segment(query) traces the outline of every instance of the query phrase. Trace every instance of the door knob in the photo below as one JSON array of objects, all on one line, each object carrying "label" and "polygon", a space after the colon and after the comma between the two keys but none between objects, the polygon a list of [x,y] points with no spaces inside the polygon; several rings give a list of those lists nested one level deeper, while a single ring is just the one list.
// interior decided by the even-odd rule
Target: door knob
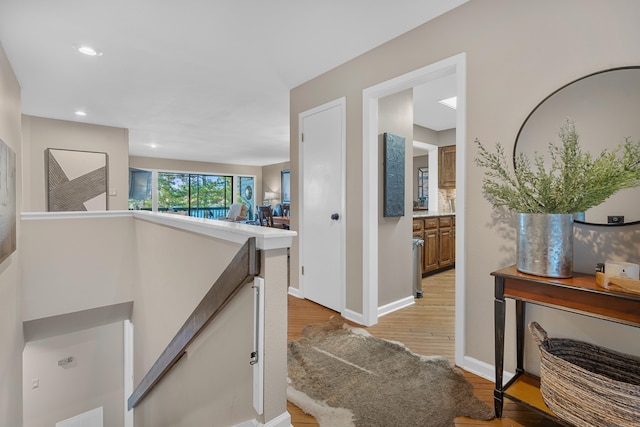
[{"label": "door knob", "polygon": [[338,213],[334,213],[331,215],[331,219],[337,221],[340,217]]}]

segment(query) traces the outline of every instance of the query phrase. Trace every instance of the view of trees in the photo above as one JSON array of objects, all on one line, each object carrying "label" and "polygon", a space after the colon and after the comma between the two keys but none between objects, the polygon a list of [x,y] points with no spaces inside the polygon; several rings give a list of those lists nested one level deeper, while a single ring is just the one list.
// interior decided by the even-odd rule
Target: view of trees
[{"label": "view of trees", "polygon": [[[254,177],[246,176],[228,176],[180,173],[158,172],[157,177],[158,190],[156,195],[158,203],[158,211],[186,211],[189,215],[204,218],[215,218],[226,215],[233,200],[243,203],[247,206],[247,218],[252,220],[255,195],[254,191]],[[134,210],[152,210],[152,178],[151,171],[130,168],[129,209]],[[232,196],[235,190],[235,198]]]},{"label": "view of trees", "polygon": [[158,209],[184,208],[228,207],[232,202],[232,177],[228,176],[219,176],[209,175],[168,173],[160,172],[158,175]]}]

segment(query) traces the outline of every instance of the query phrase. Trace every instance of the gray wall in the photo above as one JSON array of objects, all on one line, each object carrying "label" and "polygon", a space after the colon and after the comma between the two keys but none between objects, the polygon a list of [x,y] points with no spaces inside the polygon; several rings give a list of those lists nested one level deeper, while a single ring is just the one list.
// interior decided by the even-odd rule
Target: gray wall
[{"label": "gray wall", "polygon": [[[483,198],[481,188],[483,172],[475,167],[473,141],[477,137],[490,146],[500,141],[510,153],[517,132],[529,112],[552,91],[581,76],[614,66],[640,64],[640,52],[636,42],[640,37],[637,18],[640,14],[640,3],[633,0],[617,0],[606,2],[598,0],[529,1],[521,0],[472,0],[460,7],[291,90],[291,141],[297,141],[299,113],[343,96],[347,98],[347,243],[346,254],[347,276],[346,307],[357,312],[362,311],[363,261],[361,214],[363,180],[362,115],[362,90],[452,56],[466,52],[466,145],[457,148],[467,152],[465,168],[457,173],[465,175],[465,232],[466,274],[464,278],[466,330],[464,348],[466,356],[493,365],[493,283],[490,272],[515,262],[515,240],[512,228],[494,222],[492,207]],[[529,310],[552,334],[597,340],[603,344],[640,354],[640,333],[632,328],[541,309]],[[640,231],[638,227],[626,229],[624,233],[596,228],[579,229],[575,255],[577,268],[587,269],[607,255],[620,256],[625,253],[640,253]],[[298,172],[298,145],[291,143],[291,173]],[[403,263],[389,268],[410,270],[411,260],[408,256]],[[406,237],[383,243],[398,248],[405,244]],[[291,186],[294,197],[293,214],[299,209],[295,204],[297,186]],[[298,259],[292,255],[292,270],[298,269]],[[537,360],[536,354],[530,352],[527,360]],[[292,229],[298,229],[294,215]],[[602,251],[611,248],[614,252],[608,254]]]},{"label": "gray wall", "polygon": [[453,129],[444,130],[439,132],[438,133],[438,145],[441,146],[445,146],[456,145],[456,130],[455,128]]},{"label": "gray wall", "polygon": [[218,173],[219,174],[239,175],[256,176],[257,181],[256,186],[261,185],[262,168],[258,166],[248,166],[217,163],[203,162],[199,162],[180,160],[157,158],[131,156],[129,159],[129,166],[133,168],[178,172]]},{"label": "gray wall", "polygon": [[[31,427],[49,427],[60,421],[101,406],[103,407],[104,427],[117,427],[123,425],[124,379],[124,337],[122,321],[27,343],[24,350],[24,425]],[[58,361],[69,356],[73,356],[75,361],[64,367],[58,366]],[[30,386],[33,379],[38,379],[39,387],[34,389]]]},{"label": "gray wall", "polygon": [[[214,321],[191,344],[186,354],[135,410],[136,426],[170,427],[250,425],[247,421],[254,418],[263,425],[282,425],[286,420],[287,357],[286,352],[287,309],[286,280],[287,253],[285,248],[261,251],[260,275],[264,280],[264,351],[262,359],[264,366],[263,414],[258,416],[252,406],[253,386],[252,375],[253,367],[249,364],[250,354],[254,347],[253,291],[250,283],[245,284]],[[138,221],[136,234],[141,256],[140,266],[142,279],[135,291],[140,295],[148,295],[144,300],[136,300],[136,311],[134,317],[136,332],[135,377],[137,382],[151,365],[170,337],[177,329],[224,265],[236,254],[237,245],[200,235],[190,236],[172,229]],[[184,265],[190,273],[187,281],[181,273],[170,271],[158,271],[158,262],[167,265],[173,262]],[[184,248],[179,255],[166,250],[168,244]],[[212,259],[220,260],[220,264],[207,262]],[[284,416],[278,423],[273,420]]]},{"label": "gray wall", "polygon": [[109,191],[115,191],[117,195],[108,197],[108,210],[123,210],[128,208],[128,130],[126,129],[36,117],[24,115],[23,120],[23,144],[25,151],[24,167],[25,171],[25,186],[24,191],[25,197],[23,211],[28,212],[46,212],[45,149],[52,148],[87,151],[104,152],[108,153],[109,171]]},{"label": "gray wall", "polygon": [[[379,99],[378,146],[380,164],[378,176],[378,199],[379,203],[378,214],[379,238],[378,270],[379,276],[378,306],[382,306],[396,302],[412,295],[412,269],[396,268],[403,265],[405,260],[411,258],[412,196],[412,168],[413,160],[411,155],[413,136],[413,90],[408,90]],[[404,216],[396,217],[383,217],[384,202],[383,143],[383,135],[385,131],[405,138],[405,175]],[[396,244],[403,241],[405,244]]]},{"label": "gray wall", "polygon": [[281,171],[284,170],[290,169],[290,162],[284,162],[265,166],[262,167],[262,187],[263,191],[259,194],[259,198],[262,199],[266,191],[274,191],[278,196],[278,200],[274,200],[271,204],[275,206],[276,203],[281,203]]},{"label": "gray wall", "polygon": [[[24,255],[23,290],[23,321],[28,321],[128,302],[133,299],[132,286],[139,281],[137,265],[136,247],[132,243],[131,237],[135,231],[133,219],[127,216],[113,218],[88,218],[23,220],[21,240]],[[70,260],[73,260],[73,268],[69,268]]]},{"label": "gray wall", "polygon": [[[22,350],[24,343],[22,328],[21,282],[21,248],[18,242],[17,251],[0,264],[0,349],[0,408],[0,426],[22,426]],[[21,119],[20,88],[3,49],[0,44],[0,138],[16,153],[16,212],[17,218],[22,202],[22,174]],[[18,220],[17,231],[17,239],[20,239],[20,223]]]},{"label": "gray wall", "polygon": [[[104,405],[106,426],[121,426],[124,401],[123,343],[122,320],[131,317],[135,331],[134,354],[134,385],[138,384],[238,250],[240,244],[198,233],[191,222],[181,217],[165,215],[168,226],[143,220],[158,217],[149,213],[111,213],[64,217],[49,214],[24,216],[22,238],[25,263],[25,318],[34,319],[26,322],[29,341],[25,350],[23,382],[25,425],[43,426]],[[268,421],[286,412],[286,253],[284,249],[262,250],[261,275],[265,281],[265,374],[264,415],[258,417],[252,406],[252,367],[248,362],[253,346],[253,291],[248,283],[188,349],[188,353],[135,410],[136,425],[165,426],[233,425],[255,418]],[[66,370],[57,366],[57,361],[68,356],[76,356],[77,363]],[[40,388],[31,389],[31,379],[40,379]],[[245,233],[262,233],[261,227],[253,227]],[[133,310],[122,311],[121,306],[130,307],[133,299]]]},{"label": "gray wall", "polygon": [[413,128],[414,134],[414,140],[417,141],[437,146],[439,145],[438,138],[438,132],[434,131],[435,130],[430,129],[414,124]]},{"label": "gray wall", "polygon": [[[124,381],[123,319],[129,318],[130,310],[115,312],[123,303],[130,307],[133,296],[133,285],[139,281],[136,253],[134,219],[127,215],[110,218],[105,217],[26,219],[22,221],[21,243],[23,254],[23,317],[27,342],[23,354],[23,365],[24,426],[51,426],[58,422],[103,405],[104,427],[117,427],[123,425]],[[76,361],[65,368],[57,366],[57,361],[72,355]],[[41,386],[32,390],[31,381],[38,378]]]}]

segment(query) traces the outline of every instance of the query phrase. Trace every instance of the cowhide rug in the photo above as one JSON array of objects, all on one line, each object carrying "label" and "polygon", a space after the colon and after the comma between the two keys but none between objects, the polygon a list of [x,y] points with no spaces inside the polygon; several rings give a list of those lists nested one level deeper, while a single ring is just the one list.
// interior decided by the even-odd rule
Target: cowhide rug
[{"label": "cowhide rug", "polygon": [[485,420],[493,418],[493,410],[474,396],[472,386],[457,369],[451,367],[445,358],[438,356],[421,356],[410,351],[403,344],[374,337],[363,329],[347,326],[340,317],[334,317],[328,322],[304,327],[302,338],[288,344],[288,400],[316,419],[321,427],[373,427],[410,426],[453,427],[455,417],[464,416]]}]

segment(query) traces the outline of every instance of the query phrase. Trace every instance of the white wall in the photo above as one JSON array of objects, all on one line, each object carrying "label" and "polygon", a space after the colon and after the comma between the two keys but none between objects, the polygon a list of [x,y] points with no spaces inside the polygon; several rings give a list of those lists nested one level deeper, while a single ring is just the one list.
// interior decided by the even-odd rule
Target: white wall
[{"label": "white wall", "polygon": [[126,129],[36,117],[24,115],[23,120],[23,144],[26,153],[24,162],[25,174],[24,203],[23,212],[45,212],[46,206],[45,149],[50,148],[67,149],[85,151],[104,152],[108,154],[108,169],[109,191],[115,191],[117,195],[108,197],[108,210],[122,210],[128,208],[128,130]]},{"label": "white wall", "polygon": [[[22,329],[21,282],[21,248],[18,242],[17,250],[0,264],[0,426],[22,426],[22,348],[24,344]],[[16,218],[22,204],[22,158],[20,108],[20,88],[3,49],[0,44],[0,138],[16,153]],[[17,238],[19,242],[21,230],[18,222],[17,229]]]}]

